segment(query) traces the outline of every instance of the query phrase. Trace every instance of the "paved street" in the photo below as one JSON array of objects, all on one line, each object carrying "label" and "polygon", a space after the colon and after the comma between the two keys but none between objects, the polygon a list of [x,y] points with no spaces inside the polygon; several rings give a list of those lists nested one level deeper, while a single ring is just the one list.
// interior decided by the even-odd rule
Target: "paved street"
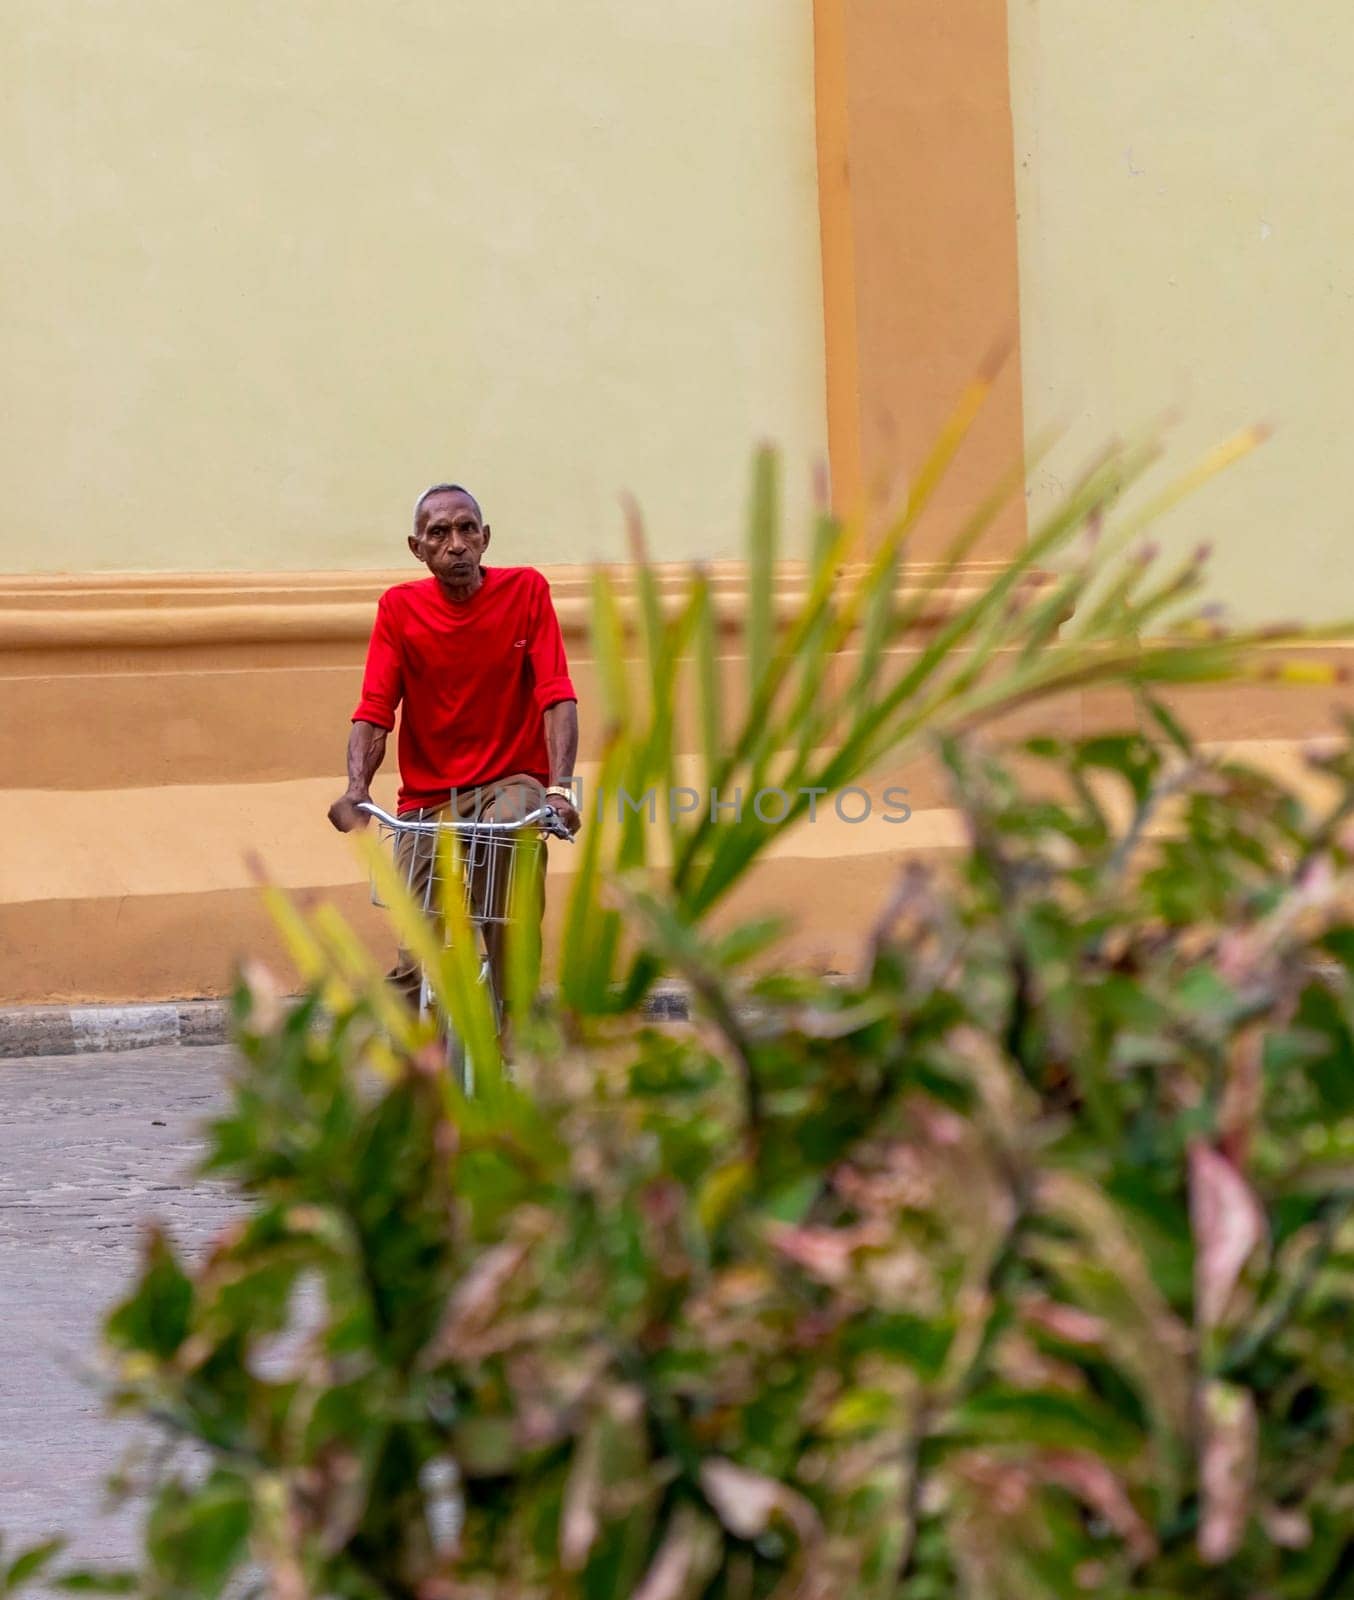
[{"label": "paved street", "polygon": [[135,1516],[101,1514],[102,1482],[128,1443],[129,1429],[103,1419],[99,1400],[76,1370],[88,1358],[102,1314],[121,1292],[134,1268],[140,1224],[158,1217],[181,1245],[199,1243],[230,1215],[224,1191],[191,1180],[200,1124],[221,1102],[220,1076],[229,1053],[224,1047],[206,1046],[0,1062],[0,1531],[20,1545],[58,1530],[72,1535],[74,1553],[89,1559],[126,1558],[134,1547]]}]

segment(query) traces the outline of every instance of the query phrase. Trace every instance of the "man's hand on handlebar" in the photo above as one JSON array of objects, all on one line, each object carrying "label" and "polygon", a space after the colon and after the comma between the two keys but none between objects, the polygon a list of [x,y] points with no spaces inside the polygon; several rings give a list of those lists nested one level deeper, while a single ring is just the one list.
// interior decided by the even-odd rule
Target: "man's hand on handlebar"
[{"label": "man's hand on handlebar", "polygon": [[366,813],[358,809],[359,804],[369,800],[369,795],[346,792],[329,807],[327,815],[330,822],[339,832],[346,833],[364,828],[368,825],[370,818]]},{"label": "man's hand on handlebar", "polygon": [[581,827],[582,819],[576,807],[568,800],[559,795],[550,795],[545,803],[567,830],[570,838],[576,835]]}]

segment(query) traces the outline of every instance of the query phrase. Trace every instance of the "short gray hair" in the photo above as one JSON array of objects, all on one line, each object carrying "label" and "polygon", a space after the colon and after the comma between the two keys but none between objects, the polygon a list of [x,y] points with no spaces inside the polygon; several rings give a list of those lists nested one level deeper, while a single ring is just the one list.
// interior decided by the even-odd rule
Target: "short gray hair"
[{"label": "short gray hair", "polygon": [[477,516],[482,524],[484,520],[482,510],[476,496],[461,484],[447,482],[433,485],[423,491],[416,502],[413,515],[413,521],[416,529],[420,514],[427,500],[437,494],[454,492],[465,496],[474,507]]}]

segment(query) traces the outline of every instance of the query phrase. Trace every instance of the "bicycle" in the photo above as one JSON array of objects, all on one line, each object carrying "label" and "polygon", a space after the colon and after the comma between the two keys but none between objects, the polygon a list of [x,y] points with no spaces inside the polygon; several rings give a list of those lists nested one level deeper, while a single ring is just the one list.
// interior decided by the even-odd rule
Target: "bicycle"
[{"label": "bicycle", "polygon": [[[445,821],[395,817],[370,801],[356,807],[379,823],[381,840],[389,840],[396,863],[420,907],[435,922],[444,892],[443,863],[456,858],[460,876],[459,890],[472,931],[480,946],[479,982],[488,988],[495,1028],[502,1026],[502,1000],[496,990],[486,930],[506,926],[511,917],[523,836],[529,828],[573,843],[569,830],[548,804],[510,821],[455,820]],[[467,1094],[474,1093],[474,1064],[450,1017],[440,1014],[437,1020],[446,1042],[448,1061]],[[430,1014],[435,996],[425,969],[420,974],[418,1006],[420,1017]],[[442,835],[456,835],[460,847],[454,858],[439,847]],[[373,878],[372,903],[385,906]]]}]

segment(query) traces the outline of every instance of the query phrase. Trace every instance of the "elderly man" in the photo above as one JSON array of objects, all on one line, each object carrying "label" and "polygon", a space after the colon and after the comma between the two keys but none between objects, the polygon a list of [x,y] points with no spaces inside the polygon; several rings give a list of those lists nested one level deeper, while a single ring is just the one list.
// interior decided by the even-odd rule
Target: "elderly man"
[{"label": "elderly man", "polygon": [[[487,567],[482,563],[492,535],[474,496],[458,484],[441,484],[427,490],[417,502],[409,548],[432,576],[390,588],[380,599],[347,751],[348,787],[327,811],[333,826],[345,832],[364,825],[371,781],[381,764],[397,707],[401,707],[398,757],[401,781],[397,811],[404,818],[514,821],[547,802],[572,833],[580,826],[572,780],[579,736],[576,698],[548,585],[543,575],[531,567]],[[503,995],[504,929],[495,925],[484,930],[497,991]],[[421,983],[418,963],[402,950],[391,979],[413,998]],[[414,854],[415,875],[430,870],[426,852]]]}]

